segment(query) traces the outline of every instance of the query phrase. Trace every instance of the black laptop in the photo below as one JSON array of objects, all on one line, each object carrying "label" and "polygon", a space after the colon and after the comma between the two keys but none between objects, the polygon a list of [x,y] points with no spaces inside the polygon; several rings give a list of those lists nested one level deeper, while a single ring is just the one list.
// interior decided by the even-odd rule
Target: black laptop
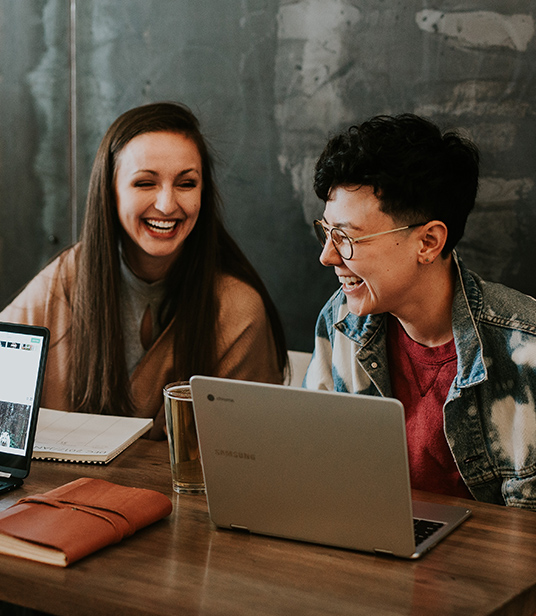
[{"label": "black laptop", "polygon": [[20,486],[29,473],[35,436],[49,341],[49,333],[48,328],[0,322],[0,493],[14,489]]}]

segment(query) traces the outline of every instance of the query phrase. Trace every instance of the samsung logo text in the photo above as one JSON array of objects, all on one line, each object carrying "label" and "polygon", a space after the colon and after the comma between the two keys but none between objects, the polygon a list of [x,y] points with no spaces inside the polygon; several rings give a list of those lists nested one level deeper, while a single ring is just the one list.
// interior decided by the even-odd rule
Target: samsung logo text
[{"label": "samsung logo text", "polygon": [[215,449],[215,454],[219,456],[238,458],[242,459],[255,460],[255,454],[253,454],[242,452],[230,450]]}]

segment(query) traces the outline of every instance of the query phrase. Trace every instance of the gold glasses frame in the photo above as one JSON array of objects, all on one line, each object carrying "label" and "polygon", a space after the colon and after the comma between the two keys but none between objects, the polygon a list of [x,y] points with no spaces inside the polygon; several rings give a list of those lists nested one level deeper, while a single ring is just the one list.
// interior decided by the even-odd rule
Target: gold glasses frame
[{"label": "gold glasses frame", "polygon": [[425,225],[425,222],[408,225],[356,238],[351,237],[342,229],[338,227],[331,227],[327,225],[322,221],[317,219],[313,223],[314,229],[317,237],[323,248],[330,236],[334,247],[342,259],[349,260],[353,258],[353,245],[372,238]]}]

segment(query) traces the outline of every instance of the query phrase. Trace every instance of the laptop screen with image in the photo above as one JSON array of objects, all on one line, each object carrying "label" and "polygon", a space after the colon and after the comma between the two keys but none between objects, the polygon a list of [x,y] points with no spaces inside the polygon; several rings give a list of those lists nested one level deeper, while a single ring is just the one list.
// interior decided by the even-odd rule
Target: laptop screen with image
[{"label": "laptop screen with image", "polygon": [[48,348],[49,333],[46,328],[5,323],[0,323],[0,480],[9,488],[11,478],[14,484],[19,485],[28,474],[32,453]]}]

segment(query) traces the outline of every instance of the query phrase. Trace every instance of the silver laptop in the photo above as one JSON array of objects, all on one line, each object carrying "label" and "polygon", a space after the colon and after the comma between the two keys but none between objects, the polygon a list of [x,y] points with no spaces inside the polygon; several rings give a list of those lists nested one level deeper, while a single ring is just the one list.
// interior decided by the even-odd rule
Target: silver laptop
[{"label": "silver laptop", "polygon": [[430,549],[472,514],[468,508],[412,501],[409,476],[403,404],[394,399],[305,389],[216,378],[194,376],[190,379],[210,516],[216,526],[361,551],[390,554],[407,558],[417,558]]}]

